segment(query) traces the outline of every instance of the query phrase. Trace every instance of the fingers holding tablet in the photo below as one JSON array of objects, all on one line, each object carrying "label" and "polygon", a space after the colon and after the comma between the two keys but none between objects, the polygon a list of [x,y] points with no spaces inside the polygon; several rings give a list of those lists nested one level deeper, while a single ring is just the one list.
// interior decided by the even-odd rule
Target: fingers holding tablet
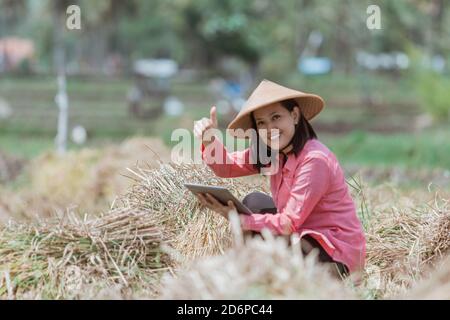
[{"label": "fingers holding tablet", "polygon": [[224,217],[228,219],[228,214],[229,216],[230,211],[237,211],[233,201],[229,200],[226,205],[224,205],[213,196],[211,194],[207,193],[197,193],[196,196],[199,199],[200,203],[209,209],[213,211],[218,213]]},{"label": "fingers holding tablet", "polygon": [[[195,195],[201,204],[210,209],[217,211],[220,206],[220,211],[231,210],[235,210],[239,213],[247,214],[251,214],[251,211],[228,190],[225,188],[217,186],[212,186],[193,184],[185,183],[184,185]],[[230,201],[232,202],[233,206],[230,206]]]}]

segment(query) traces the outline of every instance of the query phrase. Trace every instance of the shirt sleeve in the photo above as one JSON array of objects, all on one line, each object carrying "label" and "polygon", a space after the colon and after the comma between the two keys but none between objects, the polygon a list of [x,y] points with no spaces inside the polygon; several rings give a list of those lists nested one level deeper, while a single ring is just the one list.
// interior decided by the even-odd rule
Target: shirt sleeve
[{"label": "shirt sleeve", "polygon": [[213,139],[215,140],[206,147],[202,144],[201,148],[202,158],[205,163],[210,167],[217,176],[224,178],[229,178],[245,176],[257,174],[258,170],[252,164],[250,156],[251,152],[250,148],[240,151],[229,153],[221,142],[216,138]]},{"label": "shirt sleeve", "polygon": [[289,235],[295,232],[304,222],[311,213],[313,209],[326,192],[329,186],[330,169],[328,165],[327,160],[319,156],[312,156],[303,161],[299,170],[295,176],[287,203],[281,212],[274,214],[263,214],[240,215],[241,223],[243,230],[250,230],[259,232],[265,228],[277,235]]}]

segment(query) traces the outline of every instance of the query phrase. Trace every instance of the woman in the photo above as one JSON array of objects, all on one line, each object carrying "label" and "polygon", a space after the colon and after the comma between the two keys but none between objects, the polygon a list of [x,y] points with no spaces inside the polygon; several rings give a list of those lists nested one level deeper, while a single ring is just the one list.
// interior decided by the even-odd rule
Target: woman
[{"label": "woman", "polygon": [[[343,172],[334,154],[319,141],[309,121],[323,109],[324,103],[321,97],[287,88],[264,79],[253,92],[240,112],[228,127],[234,136],[243,137],[243,130],[256,129],[258,139],[253,139],[250,148],[243,151],[228,153],[218,139],[207,140],[207,129],[217,128],[216,107],[211,108],[210,117],[196,122],[194,126],[194,134],[203,141],[202,154],[204,160],[210,160],[211,154],[204,148],[211,148],[223,151],[224,161],[219,162],[207,161],[211,169],[220,177],[236,177],[256,174],[270,164],[263,165],[259,158],[260,153],[255,151],[260,145],[260,139],[270,153],[279,153],[276,159],[279,168],[270,178],[272,197],[256,192],[247,195],[242,202],[253,211],[251,215],[239,215],[242,227],[244,231],[260,232],[265,228],[277,235],[296,235],[301,242],[302,251],[307,254],[315,248],[319,250],[319,261],[326,263],[338,271],[341,276],[363,269],[365,257],[365,237],[346,183]],[[231,201],[226,207],[209,194],[198,196],[202,204],[227,218],[230,211],[236,209]]]}]

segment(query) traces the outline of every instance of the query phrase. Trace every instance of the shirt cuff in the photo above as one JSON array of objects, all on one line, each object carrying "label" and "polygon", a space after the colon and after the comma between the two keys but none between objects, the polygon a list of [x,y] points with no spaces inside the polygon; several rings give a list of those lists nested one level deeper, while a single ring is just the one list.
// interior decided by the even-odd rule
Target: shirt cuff
[{"label": "shirt cuff", "polygon": [[258,230],[254,230],[254,219],[253,215],[245,214],[241,214],[239,215],[241,226],[241,228],[245,231],[251,230],[256,231]]}]

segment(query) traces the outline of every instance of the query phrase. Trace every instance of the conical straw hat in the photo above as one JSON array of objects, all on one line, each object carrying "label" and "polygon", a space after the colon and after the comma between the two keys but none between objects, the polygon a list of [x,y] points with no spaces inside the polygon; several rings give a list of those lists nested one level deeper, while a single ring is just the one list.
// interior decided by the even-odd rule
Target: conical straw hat
[{"label": "conical straw hat", "polygon": [[[229,125],[228,128],[233,136],[240,138],[247,138],[243,131],[253,128],[253,123],[251,117],[251,113],[258,109],[269,105],[278,102],[288,99],[292,99],[296,100],[304,115],[307,120],[314,118],[324,108],[324,101],[320,96],[291,89],[265,79],[264,79],[252,93],[244,105],[239,113]],[[236,130],[237,129],[244,129],[242,130]]]}]

